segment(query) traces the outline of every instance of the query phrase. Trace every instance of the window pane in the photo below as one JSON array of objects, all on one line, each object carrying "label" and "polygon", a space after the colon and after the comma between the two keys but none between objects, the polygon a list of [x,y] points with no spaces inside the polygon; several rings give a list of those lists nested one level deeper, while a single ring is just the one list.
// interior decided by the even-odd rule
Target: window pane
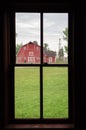
[{"label": "window pane", "polygon": [[16,63],[19,64],[23,63],[24,65],[24,63],[27,64],[36,64],[40,63],[40,13],[16,13]]},{"label": "window pane", "polygon": [[46,118],[68,118],[68,68],[66,67],[43,67],[43,117]]},{"label": "window pane", "polygon": [[43,22],[44,28],[44,35],[43,44],[44,48],[43,52],[44,54],[43,61],[44,63],[53,64],[63,64],[61,63],[67,64],[68,60],[68,13],[44,13],[44,18],[43,16],[44,20]]},{"label": "window pane", "polygon": [[40,116],[40,95],[39,97],[40,93],[40,87],[39,83],[40,85],[39,76],[40,76],[39,71],[39,67],[15,67],[15,118],[39,118]]}]

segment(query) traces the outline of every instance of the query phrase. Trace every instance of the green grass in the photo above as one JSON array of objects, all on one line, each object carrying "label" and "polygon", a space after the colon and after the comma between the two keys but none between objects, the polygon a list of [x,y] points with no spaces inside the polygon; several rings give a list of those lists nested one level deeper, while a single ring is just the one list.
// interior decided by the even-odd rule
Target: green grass
[{"label": "green grass", "polygon": [[44,118],[67,118],[68,116],[68,85],[67,72],[67,68],[65,68],[59,67],[61,68],[55,67],[50,68],[52,67],[47,68],[49,67],[45,67],[44,70],[44,101],[43,99],[44,103]]},{"label": "green grass", "polygon": [[[38,67],[24,67],[26,68],[20,67],[16,67],[15,70],[15,118],[40,118],[40,68]],[[43,113],[44,111],[43,116],[45,118],[67,118],[68,116],[68,89],[67,68],[65,67],[44,67],[43,70],[43,78],[44,76],[43,83]]]},{"label": "green grass", "polygon": [[39,94],[40,96],[39,91],[40,93],[39,85],[40,81],[39,80],[39,70],[38,66],[37,68],[30,67],[30,68],[25,67],[27,68],[15,68],[15,117],[18,118],[36,118],[34,117],[39,118],[40,116],[40,110],[39,105],[40,107],[39,101],[40,103]]},{"label": "green grass", "polygon": [[56,64],[68,64],[68,59],[61,60],[57,59],[56,62]]}]

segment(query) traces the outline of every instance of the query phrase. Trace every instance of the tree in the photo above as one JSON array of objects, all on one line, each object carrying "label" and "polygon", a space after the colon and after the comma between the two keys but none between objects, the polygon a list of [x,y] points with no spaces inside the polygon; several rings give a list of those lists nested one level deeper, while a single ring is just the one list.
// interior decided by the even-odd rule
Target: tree
[{"label": "tree", "polygon": [[68,41],[68,28],[64,28],[66,29],[63,31],[64,36],[63,37],[64,40]]},{"label": "tree", "polygon": [[[18,44],[16,44],[16,56],[19,50],[22,45],[22,43]],[[18,36],[18,33],[15,33],[16,37]]]},{"label": "tree", "polygon": [[44,47],[47,51],[49,49],[48,46],[48,44],[46,43],[44,43]]},{"label": "tree", "polygon": [[[65,30],[63,32],[64,36],[63,37],[64,41],[65,39],[68,43],[68,28],[65,28]],[[65,51],[68,55],[68,46],[64,46],[65,50]]]},{"label": "tree", "polygon": [[59,59],[60,60],[62,60],[64,56],[64,52],[63,48],[60,48],[58,53]]},{"label": "tree", "polygon": [[17,54],[19,50],[22,45],[22,42],[21,44],[17,44],[16,47],[16,54]]},{"label": "tree", "polygon": [[33,41],[34,44],[38,45],[38,42],[37,41]]},{"label": "tree", "polygon": [[65,50],[65,51],[68,55],[68,46],[64,46]]}]

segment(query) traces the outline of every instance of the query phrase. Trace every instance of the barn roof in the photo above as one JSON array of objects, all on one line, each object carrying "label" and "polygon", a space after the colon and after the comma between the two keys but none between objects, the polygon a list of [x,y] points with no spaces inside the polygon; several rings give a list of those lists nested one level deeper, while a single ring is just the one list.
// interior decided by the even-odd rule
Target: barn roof
[{"label": "barn roof", "polygon": [[32,44],[40,47],[36,41],[31,42],[31,41],[28,43],[26,44]]},{"label": "barn roof", "polygon": [[44,53],[48,56],[56,57],[54,56],[56,56],[56,52],[49,50],[48,50],[44,48],[43,49]]}]

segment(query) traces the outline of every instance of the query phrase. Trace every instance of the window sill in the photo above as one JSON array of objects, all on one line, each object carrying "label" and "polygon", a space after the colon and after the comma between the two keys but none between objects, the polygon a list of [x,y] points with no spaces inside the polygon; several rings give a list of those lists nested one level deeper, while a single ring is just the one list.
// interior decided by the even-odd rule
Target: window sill
[{"label": "window sill", "polygon": [[5,129],[17,129],[15,128],[20,129],[24,129],[27,128],[25,129],[29,128],[31,129],[32,128],[74,128],[74,125],[72,124],[10,124],[6,126]]}]

